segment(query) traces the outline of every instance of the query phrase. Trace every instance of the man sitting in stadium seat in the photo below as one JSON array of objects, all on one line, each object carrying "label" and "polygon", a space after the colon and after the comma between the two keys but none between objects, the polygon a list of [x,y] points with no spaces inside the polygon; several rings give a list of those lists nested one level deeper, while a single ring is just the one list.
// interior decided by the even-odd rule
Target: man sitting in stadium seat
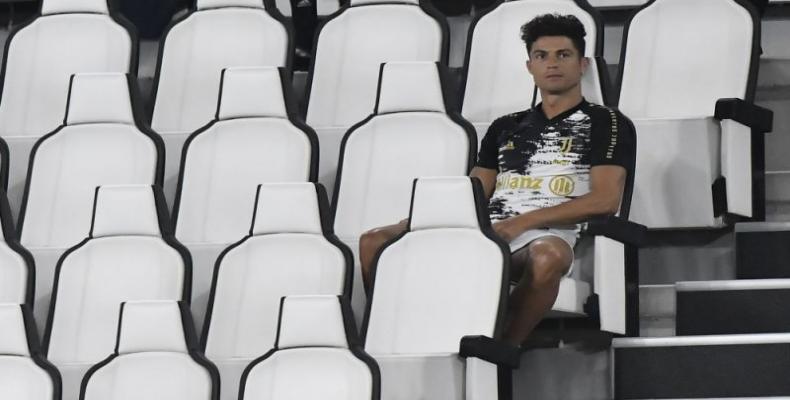
[{"label": "man sitting in stadium seat", "polygon": [[[626,141],[633,135],[623,133],[631,127],[624,116],[617,111],[584,101],[580,83],[589,61],[584,56],[586,31],[579,20],[572,16],[550,14],[537,17],[522,27],[522,36],[528,51],[527,67],[540,91],[542,103],[527,110],[499,118],[490,127],[482,142],[476,166],[470,174],[481,180],[488,201],[493,230],[511,247],[511,280],[518,283],[510,296],[509,315],[504,338],[509,344],[520,345],[551,308],[557,297],[561,279],[569,274],[574,257],[573,247],[585,221],[595,216],[614,214],[618,211],[626,178],[626,167],[633,156]],[[360,237],[360,260],[365,283],[369,288],[372,278],[371,266],[376,253],[383,244],[406,230],[407,221],[369,231]]]}]

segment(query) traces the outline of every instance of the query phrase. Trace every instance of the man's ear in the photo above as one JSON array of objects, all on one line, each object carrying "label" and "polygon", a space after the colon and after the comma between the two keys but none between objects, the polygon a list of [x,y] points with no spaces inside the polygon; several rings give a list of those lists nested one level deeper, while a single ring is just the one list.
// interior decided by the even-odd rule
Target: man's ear
[{"label": "man's ear", "polygon": [[581,68],[582,74],[585,74],[589,67],[590,63],[590,58],[588,57],[581,57]]},{"label": "man's ear", "polygon": [[535,74],[532,71],[531,59],[528,58],[526,62],[526,67],[529,73],[533,75]]}]

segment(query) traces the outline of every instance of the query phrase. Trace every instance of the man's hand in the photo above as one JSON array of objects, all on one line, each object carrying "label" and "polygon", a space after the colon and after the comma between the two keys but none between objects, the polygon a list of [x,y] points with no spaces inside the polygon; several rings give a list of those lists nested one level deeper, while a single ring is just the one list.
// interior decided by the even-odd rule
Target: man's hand
[{"label": "man's hand", "polygon": [[524,225],[519,221],[515,219],[519,217],[511,217],[504,220],[499,221],[491,225],[497,235],[501,238],[508,243],[520,235],[525,232],[525,230],[522,225]]}]

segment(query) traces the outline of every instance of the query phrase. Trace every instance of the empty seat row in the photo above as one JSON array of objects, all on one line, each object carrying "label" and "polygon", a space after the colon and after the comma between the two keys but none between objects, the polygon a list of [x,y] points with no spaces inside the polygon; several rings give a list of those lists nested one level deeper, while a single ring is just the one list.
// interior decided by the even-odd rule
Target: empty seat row
[{"label": "empty seat row", "polygon": [[[240,398],[283,400],[320,396],[330,400],[378,399],[380,395],[380,377],[377,363],[359,348],[355,329],[344,314],[343,301],[333,296],[299,296],[283,298],[278,313],[277,343],[272,349],[246,367]],[[120,400],[134,398],[181,400],[219,400],[221,383],[217,368],[204,357],[198,347],[188,308],[182,303],[171,301],[122,302],[116,323],[114,347],[109,356],[94,365],[80,381],[79,400]],[[60,372],[40,354],[30,313],[24,306],[0,303],[0,397],[11,400],[56,400],[78,398],[70,393],[62,393]],[[235,394],[224,398],[236,398]]]},{"label": "empty seat row", "polygon": [[[156,398],[215,398],[220,390],[210,364],[202,361],[186,303],[175,307],[176,301],[188,299],[188,276],[178,252],[162,241],[153,191],[143,185],[99,188],[91,237],[62,257],[44,346],[46,354],[62,373],[64,398],[75,398],[81,386],[84,399],[145,393]],[[424,393],[463,399],[462,393],[478,393],[476,398],[496,398],[497,367],[490,362],[513,365],[513,356],[504,360],[474,344],[483,339],[469,339],[464,356],[476,359],[465,370],[456,357],[462,338],[473,334],[497,338],[501,332],[508,278],[505,248],[491,232],[479,184],[465,177],[422,179],[415,184],[409,233],[383,251],[378,262],[376,281],[363,326],[364,348],[376,358],[389,384],[381,387],[392,398],[418,398]],[[326,365],[297,355],[289,362],[268,354],[252,363],[270,348],[282,350],[316,345],[351,349],[351,353],[323,351],[329,360],[363,358],[335,371],[331,376],[365,369],[372,364],[350,335],[357,331],[350,310],[338,307],[337,296],[348,299],[349,252],[327,238],[317,204],[320,193],[312,183],[262,185],[250,237],[228,249],[217,266],[210,319],[205,323],[204,352],[219,368],[225,398],[235,398],[237,381],[246,382],[247,390],[268,390],[274,384],[263,378],[278,370],[294,371]],[[295,294],[328,295],[335,305],[319,301],[314,315],[276,318],[288,306],[279,298]],[[413,386],[401,384],[409,379],[424,382],[416,373],[426,366],[451,380]],[[413,274],[413,267],[443,276],[454,270],[454,278],[440,291],[420,274]],[[301,205],[308,211],[303,219],[291,220],[278,211],[285,205]],[[370,384],[349,386],[346,379],[338,381],[349,392],[378,387],[373,369],[366,372]],[[184,370],[177,380],[157,372],[172,369]],[[310,309],[299,305],[316,303],[315,299],[296,302],[294,313]],[[446,308],[446,304],[465,304],[461,315]],[[106,255],[114,249],[120,259],[111,259]],[[156,394],[166,386],[170,397]],[[187,386],[183,380],[196,380],[201,383]],[[295,331],[282,331],[291,322]],[[446,197],[457,199],[449,208]],[[118,305],[133,300],[125,310]],[[463,253],[454,250],[462,242]],[[35,333],[32,321],[27,329]],[[277,390],[298,390],[286,386]],[[135,257],[122,254],[134,251]]]}]

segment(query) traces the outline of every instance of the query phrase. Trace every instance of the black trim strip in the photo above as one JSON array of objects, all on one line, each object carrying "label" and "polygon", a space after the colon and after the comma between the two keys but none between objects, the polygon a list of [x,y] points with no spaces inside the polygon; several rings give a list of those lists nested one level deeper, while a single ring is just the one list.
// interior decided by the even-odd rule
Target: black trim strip
[{"label": "black trim strip", "polygon": [[[13,220],[6,194],[4,190],[0,189],[0,224],[6,245],[14,252],[21,256],[26,267],[27,273],[27,278],[25,288],[24,303],[33,308],[35,296],[35,291],[36,271],[34,258],[30,252],[19,243],[13,223]],[[0,139],[1,144],[3,139]]]},{"label": "black trim strip", "polygon": [[27,342],[28,350],[31,358],[37,366],[44,370],[51,379],[53,387],[53,400],[60,400],[62,396],[62,379],[60,374],[56,367],[46,359],[42,354],[36,326],[33,316],[32,307],[29,305],[20,305]]}]

